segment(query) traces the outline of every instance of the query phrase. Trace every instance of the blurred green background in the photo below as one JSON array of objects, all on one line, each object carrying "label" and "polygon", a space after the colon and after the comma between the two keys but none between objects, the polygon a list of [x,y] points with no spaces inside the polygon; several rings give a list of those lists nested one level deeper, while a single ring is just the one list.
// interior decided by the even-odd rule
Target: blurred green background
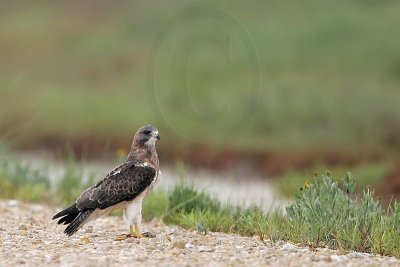
[{"label": "blurred green background", "polygon": [[[138,127],[144,124],[153,124],[159,128],[162,136],[162,146],[184,150],[200,144],[210,148],[211,152],[225,150],[266,152],[293,151],[300,153],[314,149],[342,151],[379,151],[379,155],[396,155],[400,145],[400,34],[400,3],[396,1],[306,1],[154,1],[50,1],[30,2],[0,1],[0,138],[18,148],[29,149],[41,147],[55,149],[70,144],[99,150],[99,146],[129,147],[129,141]],[[178,154],[190,161],[193,157],[182,152]],[[164,158],[168,158],[168,149],[164,149]]]},{"label": "blurred green background", "polygon": [[[160,129],[161,140],[157,145],[165,183],[150,195],[144,206],[144,219],[162,218],[165,222],[191,228],[240,233],[312,245],[340,241],[339,248],[398,256],[400,244],[397,229],[400,193],[400,1],[340,0],[196,1],[105,1],[48,1],[0,1],[0,199],[14,199],[60,205],[73,202],[81,191],[100,179],[111,166],[125,159],[133,134],[142,125],[151,124]],[[235,208],[235,203],[272,204],[285,205],[285,198],[294,198],[285,218],[279,211],[265,215],[259,208]],[[352,171],[358,186],[352,203],[348,195],[350,182],[348,171]],[[344,177],[348,177],[342,191],[335,182]],[[398,203],[385,210],[380,207],[381,199],[383,204]],[[374,200],[369,188],[373,189],[379,200]],[[337,210],[354,216],[349,219]],[[213,197],[217,194],[227,205]],[[329,225],[324,218],[333,217]],[[332,235],[332,229],[343,231]]]}]

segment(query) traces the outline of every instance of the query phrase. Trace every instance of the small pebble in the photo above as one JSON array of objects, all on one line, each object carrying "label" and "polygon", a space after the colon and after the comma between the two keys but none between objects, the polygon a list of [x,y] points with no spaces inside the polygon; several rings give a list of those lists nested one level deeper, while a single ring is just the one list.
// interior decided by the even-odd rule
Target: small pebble
[{"label": "small pebble", "polygon": [[198,249],[199,252],[213,252],[214,250],[213,248],[205,246],[200,246]]},{"label": "small pebble", "polygon": [[80,243],[86,244],[90,243],[90,239],[86,236],[82,236],[84,237],[81,237],[80,241],[82,242]]},{"label": "small pebble", "polygon": [[185,246],[185,248],[190,249],[190,248],[194,248],[195,246],[191,243],[186,243]]},{"label": "small pebble", "polygon": [[94,226],[90,225],[86,228],[85,233],[93,233],[93,227]]},{"label": "small pebble", "polygon": [[184,249],[185,247],[185,242],[181,241],[176,241],[172,244],[171,248],[175,248]]},{"label": "small pebble", "polygon": [[28,228],[25,224],[21,224],[18,226],[18,230],[28,230]]}]

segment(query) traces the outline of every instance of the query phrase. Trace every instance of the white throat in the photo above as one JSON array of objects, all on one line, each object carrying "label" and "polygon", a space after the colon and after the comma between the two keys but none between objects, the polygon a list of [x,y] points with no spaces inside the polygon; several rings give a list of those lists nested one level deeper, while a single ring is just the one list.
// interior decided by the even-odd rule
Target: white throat
[{"label": "white throat", "polygon": [[157,140],[155,137],[151,137],[148,141],[144,143],[147,148],[152,148],[154,147]]}]

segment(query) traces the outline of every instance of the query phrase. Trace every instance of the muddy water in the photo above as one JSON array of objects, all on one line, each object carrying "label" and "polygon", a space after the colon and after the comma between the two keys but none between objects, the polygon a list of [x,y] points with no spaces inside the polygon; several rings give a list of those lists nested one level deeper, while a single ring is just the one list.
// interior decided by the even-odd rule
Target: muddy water
[{"label": "muddy water", "polygon": [[[207,171],[191,171],[179,172],[173,168],[163,167],[161,164],[162,175],[155,189],[170,189],[177,183],[184,181],[186,183],[192,184],[197,188],[206,192],[215,197],[224,203],[228,203],[246,207],[254,204],[260,206],[263,210],[268,211],[277,207],[282,207],[287,204],[287,200],[283,199],[275,190],[269,181],[257,177],[234,174],[214,173]],[[48,172],[53,185],[62,177],[65,170],[65,163],[55,160],[50,154],[43,152],[36,152],[34,153],[27,153],[15,155],[15,157],[35,168]],[[84,180],[94,173],[98,181],[110,170],[118,164],[118,162],[112,162],[104,161],[102,162],[82,162],[73,166],[77,169],[78,173],[82,173],[82,179]]]}]

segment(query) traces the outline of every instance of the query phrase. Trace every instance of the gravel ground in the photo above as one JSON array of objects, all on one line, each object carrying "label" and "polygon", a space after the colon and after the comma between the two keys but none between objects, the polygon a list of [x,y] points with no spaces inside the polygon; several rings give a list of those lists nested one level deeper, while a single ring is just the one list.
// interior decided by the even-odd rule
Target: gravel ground
[{"label": "gravel ground", "polygon": [[349,253],[342,255],[336,251],[325,249],[314,251],[288,243],[280,242],[273,244],[267,242],[263,243],[256,237],[251,238],[219,233],[208,233],[204,236],[199,234],[195,231],[184,230],[178,227],[166,226],[158,222],[148,223],[144,228],[155,233],[157,237],[146,239],[135,239],[131,238],[119,241],[117,238],[128,231],[119,217],[109,217],[98,220],[80,230],[75,236],[68,238],[62,234],[63,228],[50,219],[57,209],[41,205],[21,203],[16,201],[0,201],[0,266],[128,266],[400,266],[400,262],[397,258],[361,253]]}]

